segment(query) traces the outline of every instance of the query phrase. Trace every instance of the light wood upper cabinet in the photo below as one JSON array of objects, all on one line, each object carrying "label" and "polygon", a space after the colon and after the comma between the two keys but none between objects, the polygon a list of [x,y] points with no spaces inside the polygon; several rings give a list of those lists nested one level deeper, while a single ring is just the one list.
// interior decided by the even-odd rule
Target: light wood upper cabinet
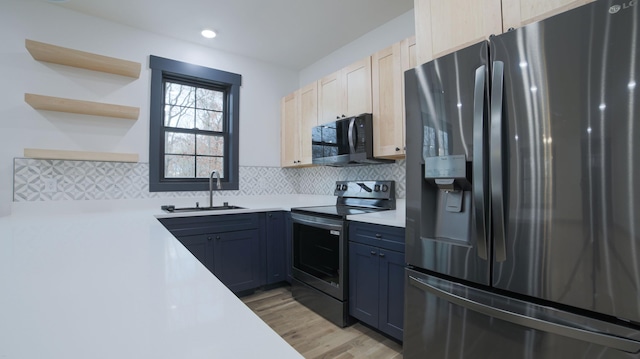
[{"label": "light wood upper cabinet", "polygon": [[414,0],[414,8],[416,28],[417,58],[418,64],[424,63],[487,38],[492,34],[498,34],[502,32],[501,0],[478,0],[474,1],[462,0],[449,0],[445,1],[431,0]]},{"label": "light wood upper cabinet", "polygon": [[314,82],[281,99],[281,167],[291,167],[308,166],[312,164],[312,140],[311,136],[312,128],[318,124],[318,82]]},{"label": "light wood upper cabinet", "polygon": [[323,124],[328,122],[335,121],[336,117],[341,113],[341,96],[340,71],[336,72],[326,76],[319,80],[318,87],[318,123]]},{"label": "light wood upper cabinet", "polygon": [[300,121],[299,132],[300,152],[300,157],[298,165],[312,165],[312,128],[318,125],[318,82],[316,81],[306,86],[299,90],[299,101]]},{"label": "light wood upper cabinet", "polygon": [[367,57],[330,75],[323,77],[319,82],[318,88],[319,110],[318,124],[323,124],[329,122],[334,121],[338,118],[347,117],[372,112],[371,71],[371,57]]},{"label": "light wood upper cabinet", "polygon": [[400,42],[372,55],[372,82],[373,104],[373,140],[375,157],[390,158],[399,158],[404,157],[404,119],[402,115],[404,111],[402,84],[402,72],[401,49]]},{"label": "light wood upper cabinet", "polygon": [[343,113],[340,115],[352,116],[372,112],[372,79],[371,56],[367,57],[343,69],[341,77],[342,81],[343,100],[342,109]]},{"label": "light wood upper cabinet", "polygon": [[416,66],[415,37],[411,37],[393,45],[372,55],[372,78],[374,138],[374,156],[382,158],[396,159],[405,158],[405,117],[404,94],[404,72]]},{"label": "light wood upper cabinet", "polygon": [[288,167],[297,166],[299,147],[298,107],[298,96],[297,91],[281,99],[281,167]]},{"label": "light wood upper cabinet", "polygon": [[413,68],[414,68],[421,63],[417,63],[417,57],[416,36],[411,37],[401,41],[400,45],[402,66],[402,70],[403,72]]},{"label": "light wood upper cabinet", "polygon": [[505,32],[512,28],[517,28],[549,17],[588,3],[594,0],[502,0],[503,31]]}]

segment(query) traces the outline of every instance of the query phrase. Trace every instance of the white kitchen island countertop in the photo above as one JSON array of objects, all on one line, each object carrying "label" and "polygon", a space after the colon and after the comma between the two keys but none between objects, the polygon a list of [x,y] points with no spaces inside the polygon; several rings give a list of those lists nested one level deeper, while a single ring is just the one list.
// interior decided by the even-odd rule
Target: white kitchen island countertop
[{"label": "white kitchen island countertop", "polygon": [[[143,358],[302,358],[299,354],[248,308],[212,274],[158,222],[155,216],[162,214],[158,203],[195,200],[166,200],[148,201],[91,201],[32,203],[15,203],[12,216],[0,217],[0,359],[46,358],[50,359]],[[253,201],[255,208],[286,208],[286,204],[328,204],[332,196],[313,196],[289,198],[281,197],[264,201]]]},{"label": "white kitchen island countertop", "polygon": [[[13,203],[11,216],[0,217],[0,359],[46,358],[50,359],[99,358],[281,358],[302,358],[299,354],[248,308],[214,276],[179,242],[157,221],[156,217],[181,216],[160,211],[160,204],[174,204],[180,207],[195,206],[195,198],[173,198],[160,200],[74,201]],[[206,213],[217,214],[289,209],[293,207],[334,204],[334,196],[290,195],[291,196],[219,197],[214,199],[214,206],[225,200],[248,209]],[[199,198],[200,205],[208,205],[208,199]]]}]

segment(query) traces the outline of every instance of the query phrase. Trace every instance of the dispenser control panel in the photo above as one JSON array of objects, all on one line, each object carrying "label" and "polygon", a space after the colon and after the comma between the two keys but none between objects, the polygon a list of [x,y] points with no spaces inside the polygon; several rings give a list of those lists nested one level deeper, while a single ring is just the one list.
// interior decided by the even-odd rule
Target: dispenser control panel
[{"label": "dispenser control panel", "polygon": [[424,159],[425,163],[425,168],[424,179],[450,178],[466,178],[466,155],[452,155],[446,156],[428,157]]}]

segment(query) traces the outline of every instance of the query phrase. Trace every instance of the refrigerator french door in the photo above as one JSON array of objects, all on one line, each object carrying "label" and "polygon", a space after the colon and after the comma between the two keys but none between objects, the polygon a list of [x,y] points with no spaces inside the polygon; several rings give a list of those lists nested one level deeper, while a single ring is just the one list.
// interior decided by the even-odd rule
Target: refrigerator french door
[{"label": "refrigerator french door", "polygon": [[[435,60],[406,73],[407,143],[407,262],[404,358],[420,357],[428,352],[439,358],[509,357],[514,358],[638,358],[640,350],[640,179],[640,97],[635,87],[640,68],[640,10],[635,2],[599,1],[491,38],[482,43]],[[481,47],[488,47],[486,61],[476,61],[484,56]]]}]

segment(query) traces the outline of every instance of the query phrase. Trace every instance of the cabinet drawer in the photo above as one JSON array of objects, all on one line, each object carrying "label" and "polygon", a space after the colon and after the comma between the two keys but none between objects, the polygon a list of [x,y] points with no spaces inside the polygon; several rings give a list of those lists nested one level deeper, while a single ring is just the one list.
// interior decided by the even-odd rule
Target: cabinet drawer
[{"label": "cabinet drawer", "polygon": [[356,222],[350,222],[349,233],[349,240],[355,242],[374,246],[404,253],[405,249],[405,230],[404,228]]},{"label": "cabinet drawer", "polygon": [[178,217],[180,218],[164,218],[159,220],[171,233],[177,236],[202,234],[218,232],[228,232],[259,228],[258,213],[248,213],[246,214],[214,215],[210,216]]}]

